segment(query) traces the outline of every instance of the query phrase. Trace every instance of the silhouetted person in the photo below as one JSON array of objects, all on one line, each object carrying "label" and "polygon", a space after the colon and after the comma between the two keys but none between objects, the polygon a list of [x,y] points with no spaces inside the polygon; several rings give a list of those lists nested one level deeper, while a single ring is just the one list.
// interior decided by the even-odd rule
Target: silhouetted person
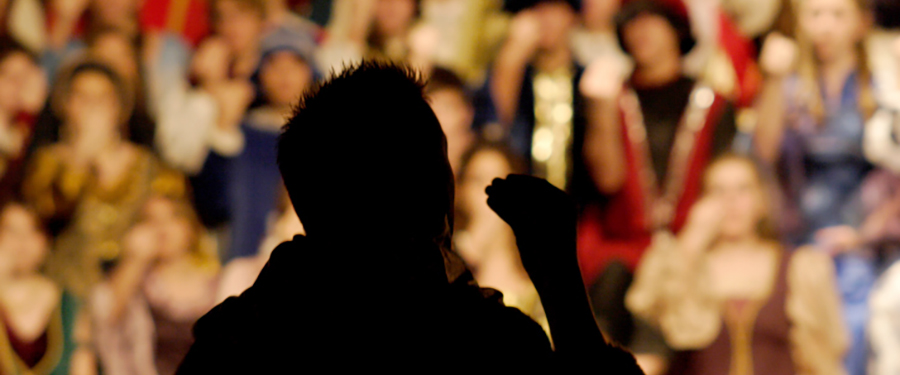
[{"label": "silhouetted person", "polygon": [[580,278],[575,251],[575,208],[567,195],[541,179],[513,175],[505,180],[497,178],[488,190],[488,204],[511,225],[517,238],[523,264],[534,282],[544,304],[554,339],[555,353],[541,327],[518,310],[504,305],[498,292],[479,288],[449,245],[453,226],[454,183],[446,152],[446,140],[437,119],[423,97],[422,86],[415,73],[402,67],[366,62],[329,80],[302,100],[279,140],[278,161],[289,195],[307,233],[277,247],[253,286],[240,296],[229,298],[201,319],[194,328],[196,342],[181,367],[180,373],[255,373],[277,370],[278,374],[308,368],[370,367],[381,364],[409,366],[425,362],[436,365],[465,366],[492,360],[501,366],[543,364],[561,359],[574,365],[578,362],[610,369],[610,373],[641,374],[630,354],[608,345],[595,325]]}]

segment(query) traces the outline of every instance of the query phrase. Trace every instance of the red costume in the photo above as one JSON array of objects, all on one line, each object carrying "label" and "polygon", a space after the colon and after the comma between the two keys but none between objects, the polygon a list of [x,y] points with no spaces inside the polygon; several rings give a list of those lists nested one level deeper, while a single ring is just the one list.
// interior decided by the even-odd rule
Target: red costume
[{"label": "red costume", "polygon": [[690,208],[701,192],[701,176],[713,153],[713,136],[728,102],[709,88],[701,85],[695,85],[677,128],[674,142],[670,152],[665,180],[659,184],[653,167],[647,137],[647,133],[637,95],[628,89],[620,96],[619,104],[626,168],[626,179],[620,190],[610,196],[603,208],[598,205],[587,207],[583,213],[578,230],[578,254],[585,282],[589,285],[597,278],[611,260],[623,261],[631,270],[635,268],[649,244],[653,230],[667,228],[677,233],[685,223]]}]

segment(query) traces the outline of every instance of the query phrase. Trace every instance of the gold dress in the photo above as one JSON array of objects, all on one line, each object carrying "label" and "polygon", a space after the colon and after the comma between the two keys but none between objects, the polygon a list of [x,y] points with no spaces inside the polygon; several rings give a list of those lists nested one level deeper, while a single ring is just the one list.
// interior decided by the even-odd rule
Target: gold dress
[{"label": "gold dress", "polygon": [[23,185],[23,196],[51,226],[59,226],[59,233],[47,264],[47,274],[69,291],[80,298],[85,297],[90,288],[102,280],[105,270],[119,259],[121,252],[121,238],[131,226],[144,203],[153,193],[179,197],[185,194],[185,181],[182,175],[166,167],[147,148],[138,148],[137,155],[118,181],[108,188],[98,186],[95,175],[89,172],[79,172],[68,169],[58,150],[58,146],[50,146],[36,152]]}]

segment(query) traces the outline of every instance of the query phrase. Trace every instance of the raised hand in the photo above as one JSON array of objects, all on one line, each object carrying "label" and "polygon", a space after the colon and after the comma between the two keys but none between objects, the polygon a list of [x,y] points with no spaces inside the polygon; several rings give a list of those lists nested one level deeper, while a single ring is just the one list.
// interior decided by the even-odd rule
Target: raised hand
[{"label": "raised hand", "polygon": [[514,231],[522,260],[526,270],[536,284],[556,276],[560,272],[567,272],[574,266],[577,273],[577,259],[575,251],[576,227],[576,210],[573,200],[564,192],[543,179],[522,175],[510,175],[505,179],[496,178],[486,190],[488,197],[487,203]]},{"label": "raised hand", "polygon": [[793,71],[795,61],[797,57],[797,47],[795,42],[791,39],[776,32],[767,36],[760,55],[760,65],[762,70],[770,76],[778,78],[784,77]]},{"label": "raised hand", "polygon": [[611,56],[603,56],[592,61],[585,70],[579,83],[579,91],[586,97],[598,100],[613,100],[618,96],[622,89],[624,81],[624,72],[625,68],[621,61]]},{"label": "raised hand", "polygon": [[148,224],[139,224],[131,229],[125,236],[123,241],[123,245],[125,249],[125,256],[131,260],[143,264],[147,264],[151,263],[157,259],[159,255],[159,238],[156,229]]},{"label": "raised hand", "polygon": [[537,50],[540,42],[541,34],[539,20],[537,14],[530,10],[525,10],[518,13],[512,20],[510,24],[509,35],[506,43],[521,55],[530,58]]},{"label": "raised hand", "polygon": [[680,249],[688,255],[697,255],[707,249],[719,234],[720,224],[724,216],[724,212],[720,200],[713,196],[707,196],[698,201],[691,207],[685,227],[679,235],[681,244]]},{"label": "raised hand", "polygon": [[239,126],[245,112],[253,98],[253,88],[249,83],[241,80],[234,80],[218,84],[212,87],[211,93],[219,106],[219,117],[218,126],[223,130],[235,130]]}]

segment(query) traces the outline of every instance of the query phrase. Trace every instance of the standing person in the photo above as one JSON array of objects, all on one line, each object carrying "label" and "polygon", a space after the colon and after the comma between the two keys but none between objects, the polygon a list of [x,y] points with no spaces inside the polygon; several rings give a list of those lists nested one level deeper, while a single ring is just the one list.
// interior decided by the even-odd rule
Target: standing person
[{"label": "standing person", "polygon": [[761,172],[754,162],[746,157],[724,156],[711,164],[705,174],[702,198],[694,206],[684,229],[676,236],[669,232],[662,232],[654,236],[653,244],[641,264],[627,296],[627,306],[631,311],[660,328],[667,343],[677,350],[668,373],[689,375],[698,374],[845,374],[841,362],[848,343],[847,334],[842,325],[839,295],[835,285],[833,265],[827,255],[806,246],[792,251],[780,243],[773,219],[773,212]]},{"label": "standing person", "polygon": [[196,320],[214,306],[219,265],[213,250],[206,247],[202,234],[203,228],[189,203],[181,198],[155,194],[143,206],[136,222],[122,240],[125,254],[108,279],[97,285],[92,291],[89,303],[96,352],[104,374],[173,374],[193,342],[191,330]]},{"label": "standing person", "polygon": [[528,162],[529,169],[534,175],[545,178],[555,186],[575,193],[582,177],[581,154],[585,124],[583,100],[577,89],[583,70],[575,61],[569,43],[570,33],[577,20],[578,5],[575,1],[552,0],[530,0],[510,4],[506,9],[516,13],[510,25],[509,36],[499,52],[487,83],[494,114],[509,139],[511,149]]},{"label": "standing person", "polygon": [[868,318],[867,295],[876,277],[874,257],[858,243],[859,235],[857,229],[864,219],[859,191],[862,182],[873,168],[862,152],[865,123],[876,110],[874,84],[864,42],[868,33],[867,20],[871,13],[867,1],[843,0],[804,0],[797,3],[795,16],[797,22],[796,43],[776,34],[768,38],[761,57],[761,64],[768,77],[759,100],[759,116],[755,134],[755,150],[762,159],[779,168],[786,198],[786,232],[794,244],[813,244],[834,255],[844,304],[846,324],[851,328],[852,345],[846,363],[851,374],[864,374],[866,364],[865,325]]},{"label": "standing person", "polygon": [[83,374],[85,359],[90,368],[90,351],[85,351],[88,344],[75,335],[78,310],[78,303],[75,298],[42,274],[40,270],[50,250],[50,242],[37,214],[22,204],[7,202],[0,209],[0,282],[0,374]]},{"label": "standing person", "polygon": [[701,172],[711,158],[730,149],[736,130],[733,106],[709,87],[682,74],[682,59],[695,45],[687,19],[662,2],[651,0],[641,0],[628,3],[617,16],[617,35],[624,50],[633,58],[635,65],[632,75],[623,85],[607,61],[601,60],[590,66],[580,88],[593,101],[590,125],[586,132],[585,161],[596,188],[609,198],[606,208],[590,207],[583,216],[579,250],[586,281],[592,283],[610,261],[621,261],[631,269],[637,265],[655,230],[668,229],[677,233],[684,224],[688,211],[699,195]]},{"label": "standing person", "polygon": [[121,252],[118,240],[125,231],[127,226],[151,192],[160,191],[185,195],[184,179],[181,175],[167,168],[146,148],[127,141],[124,128],[132,101],[131,91],[115,71],[103,64],[84,60],[65,70],[53,93],[51,104],[58,117],[62,119],[62,133],[60,141],[37,150],[27,169],[22,189],[23,196],[49,224],[51,233],[58,236],[47,266],[48,274],[78,297],[83,298],[94,284],[101,280],[105,271],[118,260]]},{"label": "standing person", "polygon": [[[410,366],[493,361],[506,367],[513,356],[530,360],[514,366],[546,362],[557,356],[566,365],[604,363],[613,373],[640,374],[631,356],[607,344],[595,324],[579,277],[575,249],[575,208],[568,196],[545,181],[520,174],[494,180],[488,191],[488,204],[513,227],[525,266],[543,300],[554,341],[554,350],[540,326],[518,310],[504,306],[495,293],[480,289],[451,250],[454,186],[443,133],[422,92],[423,86],[413,71],[392,65],[366,62],[326,81],[321,87],[303,98],[279,141],[279,167],[292,202],[307,234],[279,245],[253,285],[239,297],[229,298],[200,320],[194,328],[196,341],[180,368],[181,374],[282,370],[301,363],[308,367],[340,363],[352,367],[386,364]],[[391,122],[390,127],[372,127],[372,123]],[[303,337],[299,340],[276,339],[285,337]]]}]

